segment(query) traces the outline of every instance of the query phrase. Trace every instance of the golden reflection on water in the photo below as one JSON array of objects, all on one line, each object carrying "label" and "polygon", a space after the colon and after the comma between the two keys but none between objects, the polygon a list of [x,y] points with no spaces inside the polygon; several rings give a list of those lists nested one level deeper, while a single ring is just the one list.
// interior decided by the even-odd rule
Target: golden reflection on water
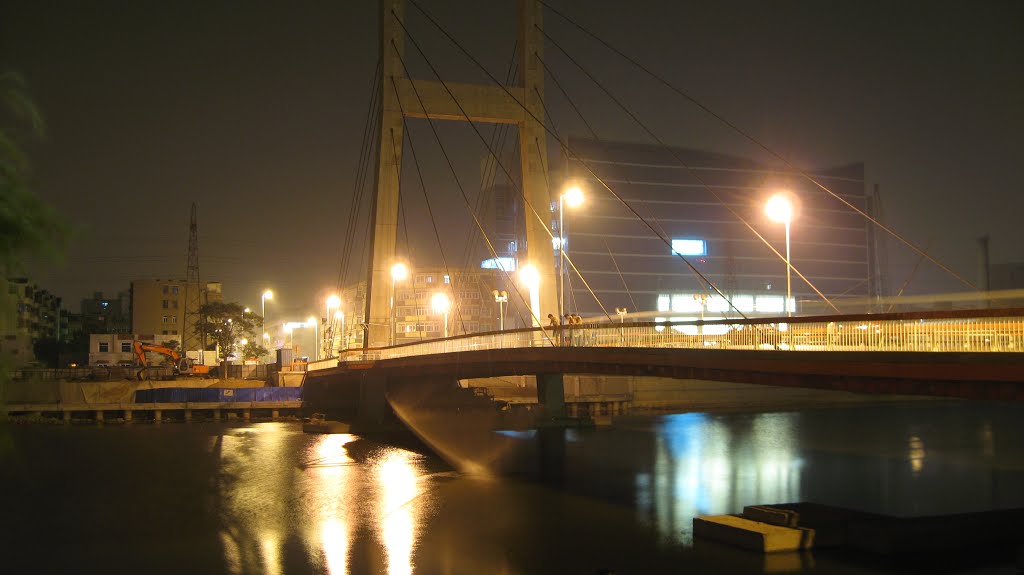
[{"label": "golden reflection on water", "polygon": [[668,415],[656,438],[652,477],[639,477],[637,483],[637,501],[651,506],[656,523],[663,534],[673,538],[683,533],[683,542],[689,541],[693,518],[702,515],[741,512],[743,505],[779,503],[796,500],[800,492],[800,470],[802,462],[793,451],[797,444],[795,415],[791,414],[759,414],[752,417],[748,430],[734,424],[727,424],[703,414]]},{"label": "golden reflection on water", "polygon": [[[360,438],[347,434],[305,435],[289,424],[272,423],[231,429],[211,440],[211,450],[218,452],[221,463],[220,500],[224,527],[220,534],[227,573],[256,573],[279,574],[285,572],[284,551],[287,542],[300,539],[316,572],[344,575],[353,574],[352,545],[381,545],[389,575],[411,575],[419,516],[425,505],[421,485],[423,456],[402,449],[371,444],[367,459],[353,460],[345,446]],[[358,525],[373,525],[377,541],[357,538]]]},{"label": "golden reflection on water", "polygon": [[409,505],[419,496],[418,475],[412,453],[403,450],[389,449],[386,454],[375,462],[376,472],[380,482],[380,497],[379,501],[380,533],[386,550],[389,575],[408,575],[412,573],[412,559],[415,537],[415,528],[414,505]]},{"label": "golden reflection on water", "polygon": [[916,477],[920,474],[923,469],[925,457],[926,455],[922,439],[917,436],[910,436],[908,446],[908,458],[910,462],[912,474]]},{"label": "golden reflection on water", "polygon": [[346,500],[346,495],[351,487],[348,478],[353,462],[343,447],[356,438],[350,434],[324,434],[317,436],[307,452],[313,456],[307,460],[307,472],[311,481],[308,491],[312,499],[310,503],[311,511],[317,516],[309,518],[319,527],[319,540],[327,573],[334,575],[343,575],[349,573],[348,558],[350,547],[350,532],[353,519],[353,511]]}]

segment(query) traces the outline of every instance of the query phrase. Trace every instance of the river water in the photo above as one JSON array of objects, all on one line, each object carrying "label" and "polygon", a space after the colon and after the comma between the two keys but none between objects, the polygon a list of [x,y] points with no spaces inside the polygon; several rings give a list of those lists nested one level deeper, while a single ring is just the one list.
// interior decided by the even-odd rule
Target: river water
[{"label": "river water", "polygon": [[457,574],[773,572],[795,569],[825,573],[887,572],[894,568],[876,559],[819,553],[776,559],[692,540],[693,516],[741,512],[743,505],[809,501],[899,516],[926,515],[1024,507],[1024,408],[1006,404],[929,401],[767,413],[691,413],[620,416],[611,428],[506,434],[526,446],[548,444],[539,472],[485,477],[460,473],[414,441],[303,434],[300,423],[180,423],[91,426],[0,425],[0,508],[3,514],[2,563],[13,573],[308,573]]}]

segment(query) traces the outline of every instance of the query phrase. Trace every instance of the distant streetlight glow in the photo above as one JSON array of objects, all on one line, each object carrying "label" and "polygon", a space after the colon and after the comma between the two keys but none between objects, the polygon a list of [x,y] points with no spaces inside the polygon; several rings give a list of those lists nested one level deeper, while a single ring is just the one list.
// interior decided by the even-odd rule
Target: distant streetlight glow
[{"label": "distant streetlight glow", "polygon": [[770,198],[766,204],[765,209],[767,216],[775,222],[784,223],[785,229],[786,257],[787,293],[784,307],[788,317],[792,317],[792,310],[790,305],[791,293],[791,268],[792,270],[790,251],[790,227],[793,214],[793,210],[792,203],[786,195],[782,194],[776,194]]},{"label": "distant streetlight glow", "polygon": [[504,329],[504,306],[508,301],[508,292],[504,290],[493,290],[492,294],[499,305],[499,328],[502,332]]},{"label": "distant streetlight glow", "polygon": [[319,356],[318,333],[318,327],[319,323],[316,317],[310,316],[306,322],[306,327],[314,327],[314,340],[315,344],[314,348],[314,361],[319,360]]},{"label": "distant streetlight glow", "polygon": [[[340,297],[335,294],[332,294],[326,298],[326,313],[324,317],[325,329],[323,347],[324,345],[325,358],[329,357],[333,354],[334,338],[333,324],[331,310],[339,308],[341,303]],[[330,336],[330,342],[326,341]],[[329,326],[333,329],[328,329]]]},{"label": "distant streetlight glow", "polygon": [[273,298],[273,292],[268,289],[263,292],[261,296],[261,329],[263,336],[263,340],[269,339],[269,336],[266,332],[265,323],[266,325],[266,309],[265,304],[266,300]]},{"label": "distant streetlight glow", "polygon": [[433,295],[431,301],[433,310],[437,313],[443,314],[444,318],[444,323],[443,334],[446,339],[448,336],[448,315],[450,308],[450,301],[447,295],[441,291]]},{"label": "distant streetlight glow", "polygon": [[391,268],[392,285],[390,303],[390,327],[391,345],[396,344],[396,320],[395,316],[396,310],[396,295],[395,290],[397,281],[404,281],[408,276],[408,267],[403,263],[399,262],[394,264]]},{"label": "distant streetlight glow", "polygon": [[559,292],[558,309],[558,319],[560,323],[563,321],[564,305],[564,285],[565,275],[564,256],[565,252],[564,247],[565,236],[564,229],[564,204],[568,204],[570,207],[575,208],[583,204],[584,196],[582,189],[577,185],[570,185],[559,197],[559,236],[558,240],[559,260],[559,269],[558,288]]}]

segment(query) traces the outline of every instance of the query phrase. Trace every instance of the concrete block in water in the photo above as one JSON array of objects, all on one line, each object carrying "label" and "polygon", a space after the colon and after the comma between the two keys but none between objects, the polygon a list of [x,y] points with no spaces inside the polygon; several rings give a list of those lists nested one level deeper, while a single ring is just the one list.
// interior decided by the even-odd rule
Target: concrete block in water
[{"label": "concrete block in water", "polygon": [[813,541],[813,531],[768,524],[730,515],[695,517],[693,524],[695,537],[703,537],[747,549],[764,553],[770,553],[784,551],[793,551],[809,548]]}]

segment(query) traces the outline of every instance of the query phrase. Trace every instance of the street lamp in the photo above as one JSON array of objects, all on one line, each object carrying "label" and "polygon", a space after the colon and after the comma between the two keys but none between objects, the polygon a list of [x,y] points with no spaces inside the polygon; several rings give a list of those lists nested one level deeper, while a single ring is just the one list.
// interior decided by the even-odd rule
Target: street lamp
[{"label": "street lamp", "polygon": [[335,312],[335,321],[340,320],[341,345],[340,349],[347,349],[347,335],[345,329],[345,316],[343,311],[339,310]]},{"label": "street lamp", "polygon": [[319,344],[318,327],[319,323],[316,317],[310,316],[306,322],[306,327],[314,327],[314,340],[315,344],[314,355],[314,361],[319,360]]},{"label": "street lamp", "polygon": [[391,339],[391,346],[395,345],[396,335],[395,314],[396,294],[395,290],[396,282],[404,280],[408,277],[408,267],[404,264],[400,262],[394,264],[391,268],[392,286],[390,304],[390,319],[391,327],[390,331]]},{"label": "street lamp", "polygon": [[333,328],[333,324],[331,312],[332,309],[336,309],[340,307],[341,301],[337,295],[331,294],[326,300],[325,330],[325,341],[329,332],[331,335],[331,339],[328,346],[325,351],[328,358],[333,353],[334,343],[333,329],[329,330],[327,328],[329,323],[332,329]]},{"label": "street lamp", "polygon": [[784,194],[776,194],[769,199],[765,208],[767,216],[774,221],[784,223],[785,227],[786,258],[787,274],[787,293],[784,307],[788,317],[792,317],[792,310],[790,305],[791,293],[791,273],[790,244],[790,226],[793,213],[792,203]]},{"label": "street lamp", "polygon": [[444,325],[443,334],[446,339],[448,336],[448,315],[450,308],[450,301],[447,295],[441,291],[433,295],[431,300],[433,311],[444,315]]},{"label": "street lamp", "polygon": [[499,314],[500,330],[504,331],[504,304],[506,304],[508,300],[508,295],[507,291],[493,290],[492,294],[499,305]]},{"label": "street lamp", "polygon": [[265,290],[261,296],[261,329],[263,336],[263,340],[268,340],[268,334],[266,333],[265,324],[266,315],[265,310],[265,303],[267,299],[272,299],[273,295],[272,291],[268,289],[269,290]]},{"label": "street lamp", "polygon": [[565,274],[564,265],[564,244],[565,238],[564,229],[563,204],[566,203],[571,207],[577,207],[582,204],[584,197],[581,188],[577,185],[572,185],[565,190],[559,197],[559,239],[558,243],[559,253],[559,279],[558,283],[559,295],[558,317],[560,324],[563,320],[564,306],[564,278]]},{"label": "street lamp", "polygon": [[530,312],[533,327],[541,327],[539,312],[539,287],[540,275],[536,267],[532,264],[527,264],[519,270],[520,281],[528,288],[530,297]]}]

